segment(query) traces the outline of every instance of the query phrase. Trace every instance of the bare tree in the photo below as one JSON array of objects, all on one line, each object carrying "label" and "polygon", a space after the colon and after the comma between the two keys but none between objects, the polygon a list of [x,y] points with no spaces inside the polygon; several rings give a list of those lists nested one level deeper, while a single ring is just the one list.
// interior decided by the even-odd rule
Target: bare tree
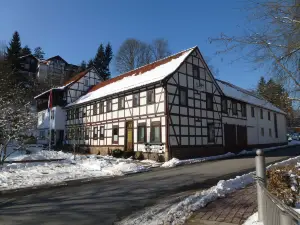
[{"label": "bare tree", "polygon": [[153,41],[151,45],[151,49],[152,51],[153,57],[155,61],[166,57],[170,55],[171,53],[171,51],[169,49],[169,45],[167,40],[160,38],[158,38]]},{"label": "bare tree", "polygon": [[251,24],[256,24],[256,27],[248,28],[245,35],[239,36],[232,36],[222,33],[218,38],[210,38],[211,43],[221,43],[220,49],[216,54],[226,53],[234,51],[238,52],[239,56],[238,59],[245,59],[254,64],[256,68],[268,68],[271,75],[276,77],[279,82],[283,83],[291,96],[291,99],[299,101],[300,79],[299,71],[300,67],[300,0],[280,0],[258,1],[257,2],[253,1],[251,3],[250,9],[246,8],[250,13]]},{"label": "bare tree", "polygon": [[158,60],[170,55],[169,47],[167,41],[163,39],[158,39],[154,40],[152,44],[148,44],[136,39],[131,38],[126,40],[121,46],[116,56],[116,68],[118,72],[123,73],[134,69],[150,63],[154,61]]},{"label": "bare tree", "polygon": [[[36,114],[32,106],[28,100],[28,90],[24,85],[20,84],[15,84],[11,78],[12,76],[12,72],[4,66],[0,68],[0,164],[2,165],[9,155],[13,153],[16,150],[23,146],[25,140],[24,137],[31,133],[32,135],[35,129],[36,121]],[[12,142],[10,141],[14,141],[17,146],[15,146],[15,150],[8,152],[6,147]]]}]

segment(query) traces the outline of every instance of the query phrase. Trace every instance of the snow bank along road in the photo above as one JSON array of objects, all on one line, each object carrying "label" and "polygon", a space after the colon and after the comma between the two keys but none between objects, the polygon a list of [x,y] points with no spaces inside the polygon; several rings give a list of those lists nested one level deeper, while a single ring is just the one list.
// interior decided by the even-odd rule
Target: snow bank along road
[{"label": "snow bank along road", "polygon": [[[115,178],[92,183],[88,183],[73,187],[65,187],[55,188],[51,190],[36,191],[36,193],[22,196],[22,194],[15,195],[2,196],[0,202],[0,224],[10,225],[15,224],[42,225],[40,224],[54,225],[83,224],[87,225],[92,224],[111,224],[120,219],[147,206],[154,205],[163,198],[169,198],[169,196],[195,189],[206,189],[216,184],[221,179],[227,179],[238,174],[243,174],[254,169],[254,161],[253,156],[245,156],[240,158],[215,161],[189,165],[162,170],[155,170],[151,172],[120,177]],[[267,163],[271,163],[298,155],[300,155],[300,147],[291,147],[266,153],[267,157],[266,159]]]}]

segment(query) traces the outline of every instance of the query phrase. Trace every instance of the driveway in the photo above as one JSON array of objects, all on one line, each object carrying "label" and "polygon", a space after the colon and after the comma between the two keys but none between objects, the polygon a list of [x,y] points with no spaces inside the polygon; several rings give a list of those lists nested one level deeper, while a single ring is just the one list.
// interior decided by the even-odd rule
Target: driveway
[{"label": "driveway", "polygon": [[[83,184],[75,187],[67,187],[54,188],[51,190],[36,190],[36,193],[22,196],[20,194],[13,196],[1,196],[0,211],[1,215],[0,220],[0,224],[11,225],[11,224],[34,225],[71,225],[82,224],[86,225],[93,224],[110,225],[124,217],[132,213],[140,210],[148,206],[154,205],[171,195],[175,197],[179,193],[187,193],[195,190],[208,188],[214,185],[221,179],[226,179],[254,170],[254,160],[252,155],[234,159],[227,159],[184,166],[168,169],[157,169],[151,172],[126,176],[90,183]],[[291,147],[284,149],[279,149],[273,152],[267,153],[267,163],[270,163],[298,155],[300,155],[300,147]]]}]

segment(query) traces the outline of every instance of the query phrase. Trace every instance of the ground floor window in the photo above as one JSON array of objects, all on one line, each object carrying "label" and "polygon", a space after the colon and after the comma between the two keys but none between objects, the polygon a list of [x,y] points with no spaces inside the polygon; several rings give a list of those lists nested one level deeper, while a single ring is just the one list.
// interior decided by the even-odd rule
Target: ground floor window
[{"label": "ground floor window", "polygon": [[104,138],[104,126],[100,126],[100,139],[103,140]]},{"label": "ground floor window", "polygon": [[113,131],[112,129],[113,135],[112,139],[113,143],[114,144],[118,144],[119,134],[119,127],[117,126],[113,126]]},{"label": "ground floor window", "polygon": [[139,123],[138,126],[138,131],[137,129],[138,133],[137,135],[138,139],[137,137],[139,143],[145,143],[146,141],[146,123]]},{"label": "ground floor window", "polygon": [[264,128],[261,128],[261,136],[264,136]]},{"label": "ground floor window", "polygon": [[45,139],[45,131],[43,130],[39,132],[40,139]]},{"label": "ground floor window", "polygon": [[98,127],[94,127],[93,130],[93,137],[94,141],[96,139],[98,139]]},{"label": "ground floor window", "polygon": [[161,141],[161,126],[160,122],[153,122],[151,123],[150,136],[150,142],[156,143],[160,143]]},{"label": "ground floor window", "polygon": [[87,127],[85,130],[85,140],[89,140],[89,129]]},{"label": "ground floor window", "polygon": [[207,127],[208,125],[208,142],[213,143],[211,142],[215,142],[215,131],[214,124],[212,123],[208,123]]},{"label": "ground floor window", "polygon": [[272,131],[270,127],[269,130],[269,136],[272,137]]}]

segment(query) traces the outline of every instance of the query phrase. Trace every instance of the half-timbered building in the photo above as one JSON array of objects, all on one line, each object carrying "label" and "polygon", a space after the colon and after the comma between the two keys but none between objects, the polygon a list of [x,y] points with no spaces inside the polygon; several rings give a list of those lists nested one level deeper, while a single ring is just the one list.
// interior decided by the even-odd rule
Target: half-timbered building
[{"label": "half-timbered building", "polygon": [[[76,75],[62,86],[48,90],[39,95],[35,97],[37,109],[38,117],[37,130],[39,135],[38,138],[38,143],[45,144],[49,143],[49,138],[50,128],[51,126],[51,136],[53,145],[61,145],[65,139],[66,115],[65,106],[75,101],[79,98],[84,95],[95,85],[101,83],[101,78],[95,68],[90,68]],[[48,111],[48,105],[49,95],[52,91],[52,103],[51,118],[49,118],[50,114]]]},{"label": "half-timbered building", "polygon": [[119,149],[127,151],[141,151],[148,157],[155,159],[159,157],[167,160],[173,157],[184,158],[221,154],[231,151],[236,151],[249,147],[253,147],[286,144],[286,123],[285,113],[271,104],[242,89],[223,81],[217,80],[213,77],[198,48],[195,47],[123,74],[106,81],[101,82],[93,87],[84,95],[66,106],[67,115],[66,122],[67,144],[76,144],[92,153],[99,154],[108,154],[114,149]]}]

